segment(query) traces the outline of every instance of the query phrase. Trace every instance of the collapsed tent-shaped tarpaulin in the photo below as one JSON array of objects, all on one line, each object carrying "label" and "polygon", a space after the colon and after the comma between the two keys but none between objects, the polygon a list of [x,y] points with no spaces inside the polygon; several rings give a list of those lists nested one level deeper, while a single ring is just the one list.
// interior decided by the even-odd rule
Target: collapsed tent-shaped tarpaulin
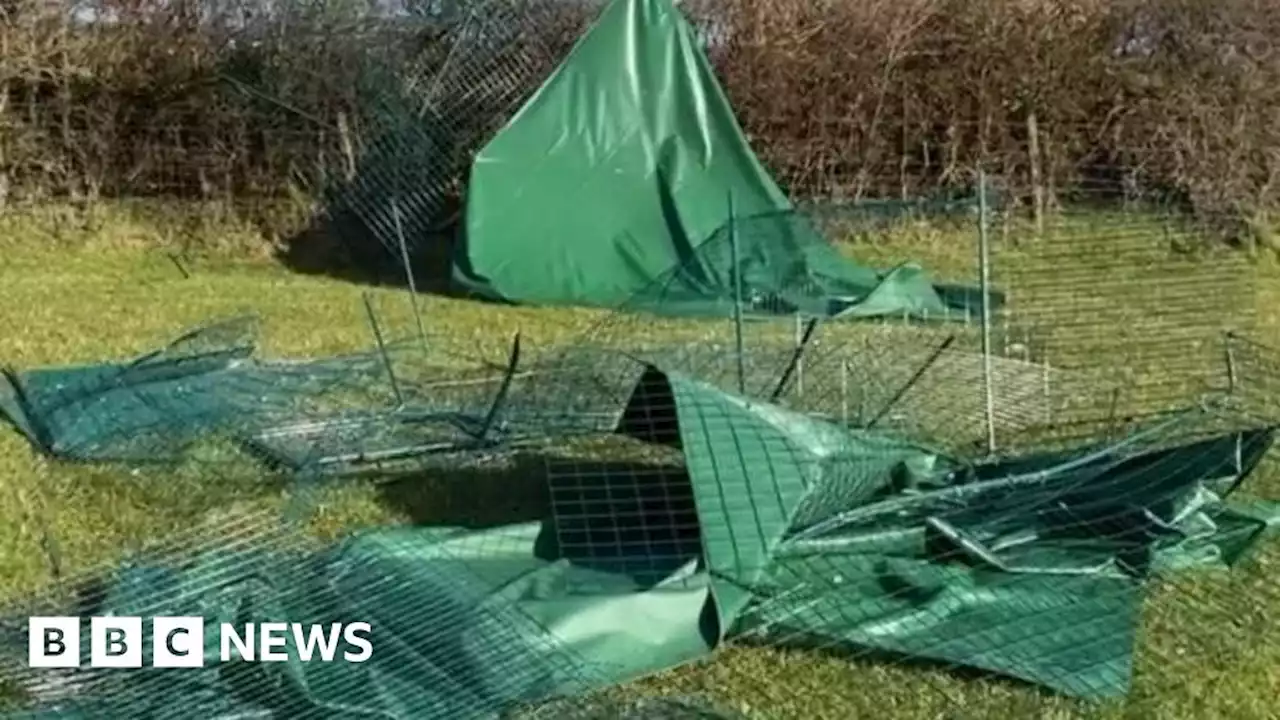
[{"label": "collapsed tent-shaped tarpaulin", "polygon": [[[696,263],[699,251],[731,218],[749,218],[791,211],[791,204],[751,150],[692,28],[669,0],[614,0],[550,79],[475,159],[470,172],[463,236],[455,248],[454,277],[462,289],[493,299],[524,303],[610,306],[625,302],[676,268]],[[776,233],[743,236],[742,258],[768,261],[820,279],[840,300],[831,307],[850,315],[928,313],[940,318],[955,299],[971,304],[974,299],[936,291],[918,268],[906,267],[884,274],[861,268],[833,252],[803,251],[827,244],[811,226],[775,224]],[[716,274],[725,278],[732,273],[728,254],[719,250],[705,259],[717,262]],[[701,293],[723,293],[725,287],[702,284]],[[691,307],[707,307],[706,298],[694,298]],[[863,313],[850,309],[871,298]]]},{"label": "collapsed tent-shaped tarpaulin", "polygon": [[1129,686],[1132,644],[1146,575],[1164,570],[1233,564],[1271,523],[1274,507],[1235,508],[1224,502],[1272,444],[1271,428],[1226,433],[1200,441],[1155,448],[1132,439],[1109,448],[969,466],[889,435],[850,430],[651,368],[637,387],[617,431],[646,443],[681,447],[686,465],[638,484],[634,469],[589,478],[578,464],[553,495],[580,494],[556,505],[549,520],[484,529],[405,527],[368,530],[316,554],[215,553],[186,568],[134,566],[124,571],[98,614],[206,616],[206,653],[218,653],[218,622],[371,623],[376,651],[363,663],[300,661],[250,664],[208,662],[203,669],[150,669],[104,677],[100,693],[57,702],[60,717],[470,717],[518,704],[587,691],[701,658],[727,639],[891,654],[990,671],[1087,699],[1123,695]]}]

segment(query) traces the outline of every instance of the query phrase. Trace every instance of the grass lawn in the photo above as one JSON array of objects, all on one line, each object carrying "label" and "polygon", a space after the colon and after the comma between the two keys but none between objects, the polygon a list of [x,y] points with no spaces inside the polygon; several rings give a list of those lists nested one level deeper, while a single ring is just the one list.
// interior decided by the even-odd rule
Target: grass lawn
[{"label": "grass lawn", "polygon": [[[755,716],[789,718],[1064,718],[1068,717],[1199,718],[1275,718],[1280,677],[1280,592],[1270,574],[1280,565],[1280,547],[1272,542],[1247,566],[1228,576],[1197,576],[1159,589],[1147,607],[1132,698],[1120,705],[1090,708],[1000,681],[963,679],[944,673],[846,661],[797,652],[731,648],[711,662],[646,679],[637,687],[673,693],[706,693]],[[40,224],[12,221],[0,236],[0,362],[18,368],[124,358],[153,348],[188,326],[250,310],[262,317],[262,355],[311,356],[368,348],[369,333],[360,296],[365,288],[345,281],[299,275],[265,259],[233,261],[212,256],[187,262],[188,278],[146,236],[148,228],[114,222],[56,242]],[[50,584],[50,574],[41,536],[54,537],[65,573],[71,574],[113,560],[132,547],[195,526],[230,506],[271,508],[282,503],[281,492],[244,467],[209,481],[195,468],[122,479],[131,470],[112,467],[72,467],[36,458],[17,433],[0,431],[0,599],[14,600]],[[532,347],[573,338],[597,316],[593,313],[490,306],[426,295],[421,300],[433,340],[455,354],[500,359],[517,329]],[[1134,286],[1151,295],[1167,271],[1112,260],[1117,281],[1067,296],[1041,289],[1047,308],[1037,316],[1046,322],[1089,313],[1096,323],[1132,321],[1106,315],[1133,299]],[[895,235],[895,240],[855,248],[861,259],[877,264],[910,257],[967,281],[973,263],[970,240],[921,231]],[[328,491],[318,521],[327,529],[412,520],[404,502],[389,502],[388,490],[352,485]],[[1262,341],[1280,347],[1280,275],[1269,260],[1260,260],[1256,332]],[[371,292],[385,323],[406,335],[413,324],[405,293],[376,288]],[[1032,250],[1008,245],[1000,248],[996,276],[1015,288],[1019,265]],[[1256,479],[1255,492],[1280,498],[1280,471],[1270,461]],[[1208,312],[1184,294],[1162,300],[1167,308],[1186,300],[1188,316]],[[1163,357],[1144,366],[1129,363],[1129,372],[1159,373]],[[1133,325],[1097,335],[1112,339],[1134,336]],[[1156,284],[1130,282],[1145,269]],[[1075,347],[1075,353],[1102,353],[1098,348]],[[1115,358],[1097,357],[1096,364],[1118,364]],[[1071,348],[1059,348],[1052,357],[1059,361]],[[433,502],[419,489],[417,504]],[[1107,259],[1105,246],[1090,261]]]}]

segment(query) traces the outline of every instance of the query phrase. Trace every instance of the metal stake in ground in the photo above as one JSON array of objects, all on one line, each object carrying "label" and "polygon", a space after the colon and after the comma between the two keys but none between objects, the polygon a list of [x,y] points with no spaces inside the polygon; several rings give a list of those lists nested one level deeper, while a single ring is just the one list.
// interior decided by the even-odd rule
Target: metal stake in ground
[{"label": "metal stake in ground", "polygon": [[740,258],[734,213],[735,213],[733,198],[731,191],[728,196],[728,232],[731,255],[731,266],[734,300],[734,316],[735,346],[737,366],[738,393],[745,395],[745,371],[741,274],[739,264]]},{"label": "metal stake in ground", "polygon": [[802,370],[803,356],[810,343],[819,323],[819,318],[811,318],[805,325],[802,333],[799,337],[789,362],[770,398],[770,402],[778,402],[785,391],[793,374],[799,379]]},{"label": "metal stake in ground", "polygon": [[949,336],[936,348],[919,368],[912,375],[905,384],[900,387],[883,406],[879,412],[867,423],[866,428],[871,429],[890,412],[923,377],[928,370],[940,359],[942,355],[957,340],[954,334]]},{"label": "metal stake in ground", "polygon": [[401,408],[405,405],[404,400],[389,354],[387,353],[382,333],[372,306],[370,294],[365,292],[362,297],[373,335],[386,370],[397,402],[397,407]]},{"label": "metal stake in ground", "polygon": [[427,345],[425,329],[418,303],[418,292],[407,246],[406,238],[403,230],[397,197],[393,195],[391,199],[391,206],[394,224],[409,289],[412,310],[415,320],[419,339],[424,357],[427,353]]},{"label": "metal stake in ground", "polygon": [[978,178],[979,223],[979,257],[981,308],[982,361],[985,402],[985,416],[988,454],[994,454],[996,449],[995,424],[995,407],[993,381],[991,329],[991,306],[989,232],[989,211],[987,193],[987,179],[984,171],[979,169]]}]

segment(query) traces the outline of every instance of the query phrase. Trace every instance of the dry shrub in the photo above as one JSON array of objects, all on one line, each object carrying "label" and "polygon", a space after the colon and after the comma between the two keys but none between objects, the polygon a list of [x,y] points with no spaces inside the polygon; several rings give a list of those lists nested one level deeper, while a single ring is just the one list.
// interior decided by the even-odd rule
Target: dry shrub
[{"label": "dry shrub", "polygon": [[[711,55],[754,146],[794,194],[856,197],[910,195],[970,183],[974,167],[984,166],[1028,202],[1048,204],[1083,192],[1174,197],[1201,212],[1257,217],[1276,204],[1280,158],[1280,74],[1280,3],[1261,0],[691,0],[688,8],[712,38]],[[95,0],[96,10],[119,18],[114,25],[75,23],[67,4],[25,0],[0,0],[0,198],[170,193],[188,197],[278,195],[303,176],[351,169],[352,139],[365,135],[376,111],[360,91],[371,67],[396,67],[426,78],[446,63],[448,42],[429,26],[408,27],[367,16],[363,3],[162,2],[158,0]],[[589,11],[563,2],[563,9],[522,28],[530,41],[561,55]],[[244,94],[224,78],[238,77],[261,94]],[[245,30],[237,17],[257,12],[256,32]]]},{"label": "dry shrub", "polygon": [[1118,103],[1109,126],[1116,159],[1142,182],[1163,184],[1180,192],[1192,206],[1203,211],[1230,210],[1251,218],[1280,201],[1277,184],[1280,168],[1280,48],[1271,38],[1280,42],[1280,5],[1264,0],[1150,0],[1136,4],[1135,12],[1155,39],[1157,50],[1143,60],[1115,68],[1123,83],[1123,103]]},{"label": "dry shrub", "polygon": [[1280,54],[1267,38],[1280,38],[1280,4],[1257,0],[875,0],[853,3],[835,0],[722,0],[721,12],[729,17],[733,39],[715,58],[742,119],[768,161],[799,194],[906,195],[967,182],[973,169],[982,165],[1029,199],[1042,192],[1045,203],[1069,192],[1174,196],[1202,212],[1239,211],[1255,213],[1276,203],[1276,159],[1280,148]]},{"label": "dry shrub", "polygon": [[[350,171],[361,139],[371,136],[386,112],[369,99],[392,94],[392,84],[422,85],[450,61],[449,22],[396,22],[370,14],[368,4],[356,2],[210,2],[155,0],[92,0],[74,5],[33,0],[0,0],[0,182],[20,197],[32,199],[162,195],[199,199],[287,195],[292,187],[309,186],[325,173]],[[583,13],[565,12],[537,17],[529,29],[541,45],[563,47],[582,27]],[[112,23],[76,21],[88,11]]]}]

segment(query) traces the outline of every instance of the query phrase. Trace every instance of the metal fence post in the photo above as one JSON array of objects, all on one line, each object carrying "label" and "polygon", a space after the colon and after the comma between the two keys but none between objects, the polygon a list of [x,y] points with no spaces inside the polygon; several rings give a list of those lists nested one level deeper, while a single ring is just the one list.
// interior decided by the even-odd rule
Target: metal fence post
[{"label": "metal fence post", "polygon": [[738,390],[740,394],[746,394],[745,381],[745,360],[744,353],[742,291],[740,262],[733,196],[731,191],[728,197],[728,229],[731,257],[731,266],[734,301],[733,317],[734,323],[736,357],[737,361],[737,378]]},{"label": "metal fence post", "polygon": [[391,198],[391,207],[396,234],[408,285],[411,307],[414,317],[419,341],[424,358],[427,354],[427,342],[425,328],[418,302],[418,290],[405,234],[403,229],[397,194],[393,194]]},{"label": "metal fence post", "polygon": [[979,264],[980,276],[981,310],[982,362],[985,402],[986,442],[988,455],[996,452],[995,420],[995,409],[992,361],[990,263],[989,230],[989,210],[987,192],[987,179],[984,171],[979,169],[978,178],[979,227]]}]

